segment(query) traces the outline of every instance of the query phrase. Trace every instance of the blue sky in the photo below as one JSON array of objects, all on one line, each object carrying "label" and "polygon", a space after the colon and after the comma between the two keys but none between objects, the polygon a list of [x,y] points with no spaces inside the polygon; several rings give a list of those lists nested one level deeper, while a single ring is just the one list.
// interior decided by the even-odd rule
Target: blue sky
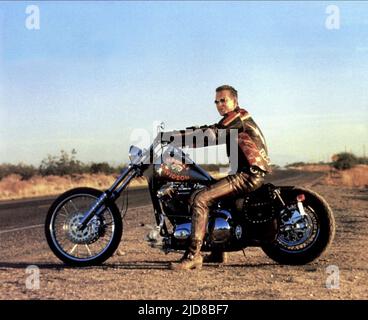
[{"label": "blue sky", "polygon": [[[75,148],[81,161],[107,161],[113,164],[126,162],[131,133],[138,128],[152,131],[153,123],[164,120],[168,129],[181,129],[191,125],[211,124],[221,120],[213,104],[215,87],[228,83],[238,89],[240,105],[251,113],[266,137],[272,163],[282,164],[298,161],[326,161],[334,153],[347,150],[362,156],[364,143],[368,149],[368,3],[362,2],[186,2],[54,2],[0,2],[0,162],[39,164],[48,154],[57,155],[61,149],[69,151]],[[25,27],[26,9],[30,5],[37,5],[40,11],[40,30],[30,30]],[[340,12],[340,28],[333,30],[326,29],[325,22],[329,15],[325,9],[330,5],[337,5]],[[224,152],[218,159],[223,163],[226,159]]]}]

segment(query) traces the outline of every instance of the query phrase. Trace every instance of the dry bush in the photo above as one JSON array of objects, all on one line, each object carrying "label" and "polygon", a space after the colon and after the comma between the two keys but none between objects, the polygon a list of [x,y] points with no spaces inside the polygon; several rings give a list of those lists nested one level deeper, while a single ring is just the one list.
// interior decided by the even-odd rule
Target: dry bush
[{"label": "dry bush", "polygon": [[[72,188],[81,187],[90,187],[103,190],[111,186],[116,179],[118,175],[114,174],[109,175],[98,173],[100,174],[78,174],[59,176],[50,175],[48,176],[35,176],[28,180],[22,180],[22,176],[13,174],[6,177],[0,180],[0,200],[7,200],[56,195],[60,194]],[[130,187],[143,187],[148,185],[144,177],[139,179],[135,179],[130,183]],[[217,171],[215,172],[209,172],[213,177],[218,178],[225,176]]]},{"label": "dry bush", "polygon": [[327,177],[326,177],[324,182],[329,185],[340,186],[353,187],[364,188],[368,188],[368,165],[358,165],[353,168],[342,171],[331,171]]},{"label": "dry bush", "polygon": [[306,164],[302,166],[291,167],[293,166],[288,166],[289,169],[305,171],[317,172],[321,172],[330,171],[331,169],[330,165],[326,164]]},{"label": "dry bush", "polygon": [[[0,182],[0,200],[7,200],[43,196],[57,195],[69,189],[79,187],[91,187],[99,189],[107,189],[115,180],[117,175],[93,174],[84,174],[68,176],[47,176],[43,177],[39,176],[35,176],[28,180],[22,180],[21,176],[13,174],[3,178]],[[146,184],[141,181],[137,181],[133,180],[130,185],[132,187],[143,186]]]}]

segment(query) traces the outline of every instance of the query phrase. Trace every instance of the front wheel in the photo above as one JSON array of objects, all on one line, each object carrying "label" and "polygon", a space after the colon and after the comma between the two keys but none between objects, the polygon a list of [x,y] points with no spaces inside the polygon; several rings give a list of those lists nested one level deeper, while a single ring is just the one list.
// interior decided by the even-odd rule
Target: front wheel
[{"label": "front wheel", "polygon": [[[261,249],[272,259],[280,264],[299,265],[306,264],[316,259],[324,253],[329,247],[333,240],[335,232],[335,222],[332,210],[325,200],[318,194],[310,190],[302,188],[295,188],[281,187],[281,195],[286,204],[286,208],[280,212],[280,223],[279,232],[277,238],[273,243],[265,245]],[[303,197],[304,194],[304,200],[300,202],[298,207],[297,195]],[[302,208],[299,207],[302,203]]]},{"label": "front wheel", "polygon": [[80,267],[100,264],[112,256],[120,242],[122,234],[122,220],[117,206],[113,203],[104,204],[105,210],[97,216],[94,216],[83,231],[76,228],[84,215],[101,195],[102,191],[90,188],[77,188],[68,191],[58,197],[51,206],[46,217],[45,228],[45,233],[48,244],[55,255],[61,260],[67,264]]}]

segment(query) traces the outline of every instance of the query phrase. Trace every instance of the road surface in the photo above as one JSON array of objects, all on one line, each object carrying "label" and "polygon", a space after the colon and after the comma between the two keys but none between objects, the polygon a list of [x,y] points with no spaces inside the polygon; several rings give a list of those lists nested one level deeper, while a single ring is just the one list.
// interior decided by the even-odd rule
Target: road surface
[{"label": "road surface", "polygon": [[[337,228],[335,240],[329,251],[318,260],[308,265],[295,267],[279,265],[271,260],[258,248],[246,248],[244,257],[242,251],[230,253],[227,265],[206,264],[201,271],[175,272],[168,269],[169,263],[178,259],[182,254],[176,253],[166,255],[157,249],[150,248],[144,239],[149,230],[146,226],[154,222],[147,190],[136,190],[131,192],[130,205],[124,223],[124,232],[120,247],[121,255],[115,255],[102,266],[79,269],[65,266],[52,253],[48,247],[44,237],[43,224],[47,210],[52,198],[4,202],[0,203],[0,299],[173,299],[361,299],[368,299],[368,253],[365,249],[368,237],[368,218],[366,213],[368,196],[367,190],[351,189],[325,186],[320,183],[321,173],[286,172],[272,177],[272,181],[276,184],[289,185],[294,184],[308,186],[323,195],[330,204],[336,216]],[[29,286],[30,266],[39,272],[39,286]]]}]

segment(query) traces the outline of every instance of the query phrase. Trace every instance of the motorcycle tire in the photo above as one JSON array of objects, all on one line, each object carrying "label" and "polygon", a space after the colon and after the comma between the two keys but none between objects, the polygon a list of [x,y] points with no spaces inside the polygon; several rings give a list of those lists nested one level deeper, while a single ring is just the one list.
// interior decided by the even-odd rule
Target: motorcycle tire
[{"label": "motorcycle tire", "polygon": [[289,187],[281,187],[281,195],[287,206],[296,203],[296,197],[301,194],[305,195],[305,199],[303,202],[303,206],[308,214],[313,216],[317,227],[313,241],[305,247],[299,248],[285,245],[285,241],[281,241],[282,237],[280,234],[273,243],[263,245],[262,249],[268,257],[281,264],[290,265],[303,265],[312,262],[328,250],[334,238],[335,232],[335,222],[332,210],[326,201],[317,193],[305,188]]},{"label": "motorcycle tire", "polygon": [[[89,206],[93,204],[95,200],[99,198],[103,192],[99,190],[91,188],[74,188],[60,195],[52,204],[48,211],[45,224],[45,234],[48,245],[54,254],[62,261],[68,265],[79,267],[98,265],[104,262],[113,255],[118,247],[121,240],[123,229],[123,225],[120,213],[115,203],[107,203],[103,212],[111,221],[110,225],[112,226],[111,236],[107,244],[100,251],[93,255],[89,246],[93,246],[98,241],[106,236],[103,229],[109,224],[103,225],[100,220],[95,224],[94,228],[85,228],[82,233],[76,231],[75,226]],[[79,246],[88,250],[87,253],[91,255],[87,257],[79,257],[74,254],[75,249]],[[87,199],[88,205],[82,210],[78,210],[77,205],[83,199]],[[62,220],[58,231],[55,226],[57,219]],[[67,251],[63,244],[72,246],[72,250]],[[60,240],[65,236],[64,243]],[[70,204],[69,209],[66,208]]]}]

